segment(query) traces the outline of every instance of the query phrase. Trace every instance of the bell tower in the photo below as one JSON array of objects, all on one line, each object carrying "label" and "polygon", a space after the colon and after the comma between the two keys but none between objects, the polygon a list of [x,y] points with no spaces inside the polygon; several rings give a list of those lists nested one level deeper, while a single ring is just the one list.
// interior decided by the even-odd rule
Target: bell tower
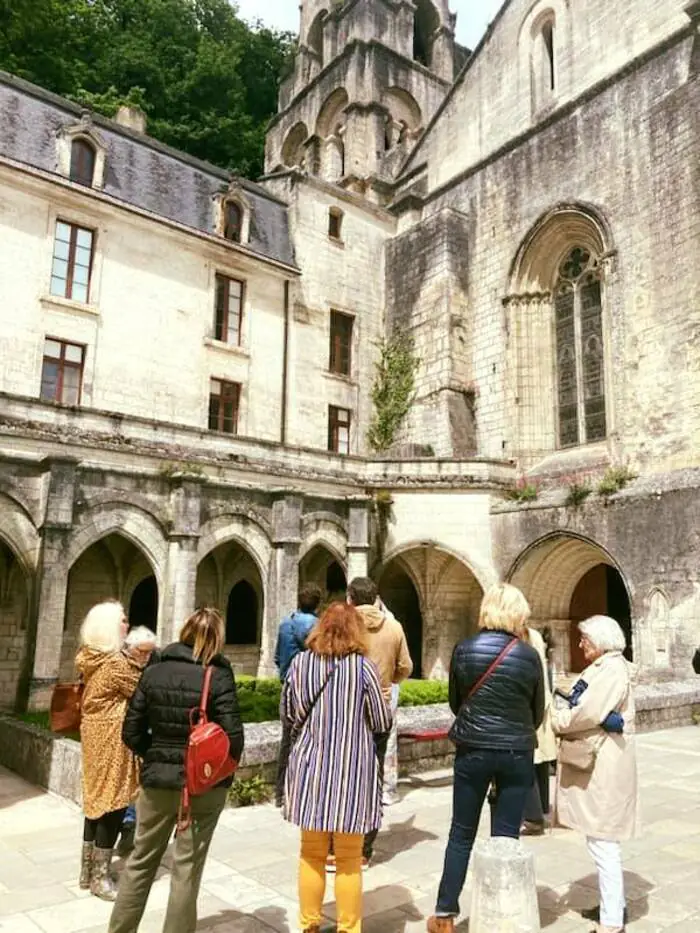
[{"label": "bell tower", "polygon": [[305,0],[300,7],[300,38],[293,73],[280,89],[279,110],[268,131],[265,166],[267,175],[296,170],[382,201],[383,192],[449,89],[468,52],[454,42],[455,15],[450,12],[446,0]]}]

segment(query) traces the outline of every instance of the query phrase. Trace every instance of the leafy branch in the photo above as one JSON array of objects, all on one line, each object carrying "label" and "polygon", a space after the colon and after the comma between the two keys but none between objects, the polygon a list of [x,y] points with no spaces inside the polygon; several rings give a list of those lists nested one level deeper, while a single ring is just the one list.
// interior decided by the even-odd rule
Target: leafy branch
[{"label": "leafy branch", "polygon": [[415,354],[413,339],[404,333],[398,333],[379,342],[380,356],[376,366],[375,378],[372,393],[374,412],[368,435],[369,446],[376,452],[383,452],[389,449],[393,443],[401,425],[409,411],[414,397],[416,373],[420,362]]}]

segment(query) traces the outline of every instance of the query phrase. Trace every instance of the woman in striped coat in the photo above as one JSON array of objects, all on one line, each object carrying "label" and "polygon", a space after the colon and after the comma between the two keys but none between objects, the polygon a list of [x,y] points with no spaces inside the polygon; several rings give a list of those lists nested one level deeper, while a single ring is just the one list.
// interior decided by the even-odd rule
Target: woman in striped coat
[{"label": "woman in striped coat", "polygon": [[362,908],[362,850],[364,834],[381,826],[382,797],[373,734],[388,732],[391,726],[391,714],[385,702],[376,669],[365,656],[364,625],[354,606],[334,602],[325,612],[307,640],[308,650],[294,658],[284,686],[280,717],[291,728],[293,740],[286,776],[285,818],[302,829],[299,878],[300,926],[305,933],[319,933],[326,878],[326,861],[332,840],[336,859],[337,933],[360,933]]}]

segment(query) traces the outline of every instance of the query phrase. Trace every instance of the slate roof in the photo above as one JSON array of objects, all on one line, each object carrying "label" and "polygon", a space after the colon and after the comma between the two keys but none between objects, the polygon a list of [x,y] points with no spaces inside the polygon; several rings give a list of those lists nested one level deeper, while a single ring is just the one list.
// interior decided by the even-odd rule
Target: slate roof
[{"label": "slate roof", "polygon": [[[97,114],[92,114],[93,125],[106,144],[106,164],[103,191],[127,203],[206,233],[212,233],[212,197],[226,190],[233,177],[231,173],[181,152]],[[0,155],[51,173],[57,173],[56,137],[63,127],[77,125],[84,110],[80,106],[19,78],[0,71]],[[251,209],[249,242],[245,246],[262,256],[293,266],[295,262],[288,220],[287,206],[260,186],[245,179],[237,178]]]}]

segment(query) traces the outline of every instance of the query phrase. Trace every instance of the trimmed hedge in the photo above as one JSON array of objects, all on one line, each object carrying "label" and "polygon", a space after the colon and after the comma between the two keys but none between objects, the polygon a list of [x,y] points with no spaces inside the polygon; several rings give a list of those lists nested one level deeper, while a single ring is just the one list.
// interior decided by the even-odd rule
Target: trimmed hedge
[{"label": "trimmed hedge", "polygon": [[[240,674],[236,679],[239,704],[243,723],[258,723],[278,720],[281,690],[281,682],[276,678],[256,678]],[[439,704],[448,702],[448,685],[447,681],[409,680],[401,684],[399,706],[410,707]],[[49,728],[49,712],[32,712],[17,715],[19,719],[45,729]],[[77,735],[72,737],[79,739]]]}]

